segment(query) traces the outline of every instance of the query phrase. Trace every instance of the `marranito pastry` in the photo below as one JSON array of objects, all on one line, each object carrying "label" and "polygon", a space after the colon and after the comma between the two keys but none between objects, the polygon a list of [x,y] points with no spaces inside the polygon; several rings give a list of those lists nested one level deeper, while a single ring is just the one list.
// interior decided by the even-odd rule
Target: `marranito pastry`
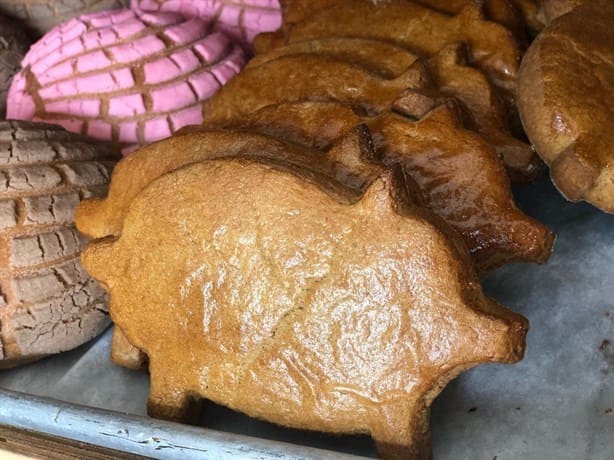
[{"label": "marranito pastry", "polygon": [[572,201],[585,200],[607,212],[614,212],[614,125],[614,18],[614,3],[608,0],[594,0],[578,7],[569,13],[556,19],[536,38],[523,59],[518,86],[518,103],[523,124],[529,138],[542,158],[550,167],[552,180],[561,192]]},{"label": "marranito pastry", "polygon": [[[197,162],[159,177],[135,196],[123,217],[119,236],[93,241],[84,254],[84,264],[110,290],[112,316],[129,343],[148,355],[151,384],[148,411],[156,417],[185,420],[195,413],[194,397],[203,397],[258,418],[291,427],[339,433],[370,433],[384,458],[429,458],[428,412],[431,401],[452,377],[481,362],[514,362],[522,357],[527,321],[484,296],[464,246],[455,234],[440,226],[409,197],[401,174],[383,173],[360,193],[329,177],[283,162],[237,157]],[[159,148],[182,147],[196,153],[202,146],[202,133],[189,133],[159,144]],[[93,214],[89,216],[104,233],[106,216]],[[134,155],[150,166],[145,149]]]}]

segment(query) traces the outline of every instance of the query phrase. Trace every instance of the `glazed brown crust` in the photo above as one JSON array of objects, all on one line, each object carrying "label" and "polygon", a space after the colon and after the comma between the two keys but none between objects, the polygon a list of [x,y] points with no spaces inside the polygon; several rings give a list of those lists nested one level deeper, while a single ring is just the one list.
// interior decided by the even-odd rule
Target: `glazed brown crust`
[{"label": "glazed brown crust", "polygon": [[[383,458],[429,458],[428,407],[441,388],[461,371],[482,362],[512,362],[522,358],[527,321],[484,297],[459,237],[442,229],[405,196],[405,189],[394,175],[385,174],[377,179],[353,201],[321,187],[320,180],[299,167],[246,158],[201,161],[156,178],[134,197],[122,221],[121,236],[94,241],[82,256],[87,268],[111,290],[111,314],[130,344],[144,351],[150,360],[151,386],[148,409],[153,416],[186,420],[192,399],[201,396],[253,416],[286,426],[339,433],[371,433]],[[201,139],[195,133],[184,134],[185,148],[198,149]],[[105,229],[108,215],[91,215]],[[149,212],[155,201],[157,213]]]},{"label": "glazed brown crust", "polygon": [[[411,2],[396,0],[376,4],[362,0],[321,0],[313,8],[314,12],[299,22],[285,24],[278,32],[260,35],[254,42],[254,48],[258,54],[289,43],[328,36],[340,36],[370,38],[391,42],[412,49],[424,57],[430,57],[446,46],[456,42],[467,42],[471,49],[472,60],[486,72],[492,83],[509,91],[513,91],[520,55],[518,44],[512,33],[502,25],[485,20],[483,14],[476,5],[470,5],[463,9],[461,13],[453,17]],[[291,17],[292,2],[290,2],[285,17]],[[331,21],[331,18],[343,18],[343,21]]]},{"label": "glazed brown crust", "polygon": [[278,138],[290,140],[315,149],[327,149],[356,125],[363,123],[368,126],[373,136],[378,160],[387,165],[400,164],[417,185],[426,205],[463,236],[479,272],[484,272],[513,261],[546,262],[553,244],[553,235],[546,227],[520,212],[515,205],[508,179],[500,161],[489,146],[478,136],[462,128],[453,110],[445,106],[438,107],[416,123],[394,113],[384,113],[376,117],[359,117],[349,106],[323,102],[303,102],[268,106],[256,112],[228,122],[230,126],[263,133]]},{"label": "glazed brown crust", "polygon": [[531,46],[522,62],[518,91],[518,103],[524,127],[535,148],[544,161],[550,165],[552,179],[563,194],[572,201],[585,200],[608,212],[614,212],[614,155],[612,149],[614,137],[611,127],[614,120],[614,62],[614,30],[610,27],[614,20],[614,4],[607,1],[593,1],[577,8],[570,13],[560,17],[544,30]]},{"label": "glazed brown crust", "polygon": [[541,10],[540,12],[547,26],[556,18],[565,14],[577,7],[587,2],[587,0],[541,0]]},{"label": "glazed brown crust", "polygon": [[[426,61],[426,67],[429,83],[426,74],[415,90],[440,98],[453,97],[462,103],[466,111],[465,126],[480,133],[493,147],[502,158],[512,179],[518,181],[529,181],[536,177],[540,169],[541,162],[529,145],[511,136],[506,118],[506,108],[499,92],[495,89],[482,72],[469,64],[464,47],[458,43],[445,48]],[[285,57],[305,55],[327,57],[363,68],[386,79],[393,79],[398,77],[420,58],[401,47],[380,40],[340,37],[328,37],[321,39],[293,43],[256,56],[249,62],[246,69],[266,66],[267,71],[275,70],[279,63],[272,62]],[[307,87],[312,89],[312,95],[305,91],[302,100],[312,99],[323,100],[323,95],[312,84]],[[236,85],[242,85],[251,78],[258,79],[258,72],[238,76]],[[312,76],[297,67],[297,77],[293,77],[293,81],[303,76],[309,84]],[[328,80],[325,73],[319,73],[318,78],[318,87]],[[406,107],[405,113],[411,116],[420,117],[424,113],[416,113]],[[286,64],[280,66],[279,72],[283,72]],[[349,100],[338,96],[337,99]]]}]

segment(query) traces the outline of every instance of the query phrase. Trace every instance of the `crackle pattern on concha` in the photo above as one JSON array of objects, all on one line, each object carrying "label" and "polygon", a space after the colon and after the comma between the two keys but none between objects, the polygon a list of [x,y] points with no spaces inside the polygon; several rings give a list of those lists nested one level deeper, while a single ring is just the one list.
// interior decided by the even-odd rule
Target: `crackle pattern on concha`
[{"label": "crackle pattern on concha", "polygon": [[121,8],[128,5],[129,0],[0,0],[0,13],[20,20],[29,28],[33,30],[40,35],[44,34],[55,26],[69,19],[79,15],[105,10]]},{"label": "crackle pattern on concha", "polygon": [[13,77],[19,70],[21,61],[29,49],[30,42],[22,28],[9,19],[4,17],[0,16],[0,117],[4,118],[6,107],[7,94]]},{"label": "crackle pattern on concha", "polygon": [[81,199],[105,195],[116,155],[106,146],[97,144],[53,126],[22,122],[9,121],[0,123],[0,368],[14,365],[73,348],[93,338],[109,324],[105,291],[86,272],[78,258],[86,240],[74,227],[74,211]]},{"label": "crackle pattern on concha", "polygon": [[34,45],[23,61],[23,70],[15,77],[9,93],[7,112],[10,118],[42,121],[58,124],[71,131],[124,144],[143,144],[167,137],[183,126],[201,122],[201,102],[209,97],[240,70],[245,60],[245,51],[221,32],[210,32],[202,19],[185,19],[177,13],[138,13],[126,9],[81,16],[54,29]]},{"label": "crackle pattern on concha", "polygon": [[134,9],[138,8],[147,11],[159,11],[178,12],[187,17],[199,17],[208,22],[212,22],[215,28],[223,31],[236,40],[240,41],[249,48],[255,36],[260,33],[275,31],[280,27],[282,18],[278,0],[132,0],[131,4]]},{"label": "crackle pattern on concha", "polygon": [[554,20],[537,38],[529,49],[522,62],[518,90],[518,98],[520,113],[527,135],[544,161],[550,165],[552,179],[561,192],[572,201],[585,200],[607,212],[614,213],[614,130],[614,28],[614,3],[606,0],[589,2]]},{"label": "crackle pattern on concha", "polygon": [[[121,219],[121,232],[117,237],[91,242],[84,254],[84,264],[110,289],[112,316],[131,344],[147,353],[152,384],[148,408],[153,416],[184,420],[190,414],[192,397],[203,397],[253,416],[287,426],[339,433],[370,433],[384,458],[429,458],[428,412],[431,401],[451,378],[481,362],[514,362],[522,357],[527,321],[484,296],[462,243],[413,203],[400,174],[382,173],[360,193],[331,178],[286,163],[246,157],[195,162],[151,180],[131,201]],[[201,147],[204,133],[186,133],[146,151],[182,146],[194,155]],[[108,214],[89,214],[104,234]],[[136,154],[145,165],[155,165],[142,150]],[[128,186],[114,178],[111,188]],[[155,201],[158,213],[149,212]]]}]

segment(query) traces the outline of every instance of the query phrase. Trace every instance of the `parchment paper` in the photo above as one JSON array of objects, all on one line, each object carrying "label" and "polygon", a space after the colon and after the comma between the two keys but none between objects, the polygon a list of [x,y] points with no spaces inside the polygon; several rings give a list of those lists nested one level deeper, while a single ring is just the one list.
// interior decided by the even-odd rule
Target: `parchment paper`
[{"label": "parchment paper", "polygon": [[[431,426],[435,459],[508,460],[525,459],[614,460],[614,215],[607,215],[586,204],[572,204],[565,201],[554,188],[546,176],[536,183],[516,190],[519,203],[526,211],[551,227],[558,235],[553,256],[545,267],[525,264],[504,267],[484,279],[485,290],[501,303],[527,316],[531,323],[526,358],[518,365],[484,365],[466,373],[449,385],[437,399],[433,407]],[[85,405],[141,415],[145,414],[149,378],[145,374],[120,368],[108,362],[110,330],[98,340],[77,350],[18,369],[0,372],[0,387]],[[338,438],[284,429],[251,419],[213,405],[207,405],[202,425],[224,431],[370,456],[375,456],[373,445],[367,437]]]}]

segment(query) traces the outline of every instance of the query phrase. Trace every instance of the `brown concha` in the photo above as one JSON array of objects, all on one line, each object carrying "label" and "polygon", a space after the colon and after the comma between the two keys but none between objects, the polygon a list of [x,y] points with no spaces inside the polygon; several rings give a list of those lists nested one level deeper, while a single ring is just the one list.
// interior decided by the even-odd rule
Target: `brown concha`
[{"label": "brown concha", "polygon": [[72,134],[58,127],[25,122],[3,121],[0,126],[0,368],[9,367],[73,348],[98,335],[109,323],[106,296],[101,287],[86,273],[79,260],[80,252],[87,239],[77,231],[74,225],[74,212],[81,199],[105,195],[116,156],[109,147]]}]

